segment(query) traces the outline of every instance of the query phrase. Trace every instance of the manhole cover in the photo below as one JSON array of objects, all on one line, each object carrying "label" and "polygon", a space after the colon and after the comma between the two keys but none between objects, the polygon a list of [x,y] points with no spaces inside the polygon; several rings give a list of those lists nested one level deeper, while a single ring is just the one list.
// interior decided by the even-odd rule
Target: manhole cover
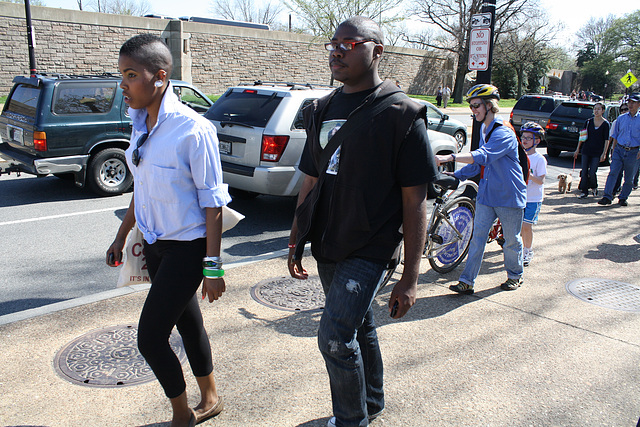
[{"label": "manhole cover", "polygon": [[300,280],[289,277],[284,277],[264,280],[252,287],[251,292],[252,297],[258,302],[269,307],[289,311],[306,311],[322,309],[324,306],[325,298],[321,283],[318,276],[309,276],[308,280]]},{"label": "manhole cover", "polygon": [[586,279],[578,279],[567,283],[566,288],[570,294],[584,301],[603,307],[617,310],[635,312],[640,312],[640,287],[626,283],[603,279],[588,278]]},{"label": "manhole cover", "polygon": [[[155,380],[155,376],[137,348],[137,327],[129,325],[119,325],[93,331],[79,337],[62,348],[56,355],[54,361],[54,366],[58,374],[65,379],[77,384],[93,387],[121,387],[141,384]],[[186,359],[180,335],[173,331],[168,341],[182,364]]]}]

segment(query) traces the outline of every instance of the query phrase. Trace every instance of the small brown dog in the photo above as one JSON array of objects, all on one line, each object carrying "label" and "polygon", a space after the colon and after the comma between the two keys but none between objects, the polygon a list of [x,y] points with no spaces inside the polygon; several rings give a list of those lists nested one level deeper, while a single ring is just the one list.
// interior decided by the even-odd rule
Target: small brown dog
[{"label": "small brown dog", "polygon": [[572,176],[569,174],[561,174],[557,176],[558,182],[558,189],[560,193],[566,193],[571,191],[572,180]]}]

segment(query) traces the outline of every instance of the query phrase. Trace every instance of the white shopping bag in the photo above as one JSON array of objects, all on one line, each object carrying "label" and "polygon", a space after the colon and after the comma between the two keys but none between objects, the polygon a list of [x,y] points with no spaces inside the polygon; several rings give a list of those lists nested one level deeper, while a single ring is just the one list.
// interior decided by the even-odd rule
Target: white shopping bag
[{"label": "white shopping bag", "polygon": [[134,227],[127,238],[123,251],[123,264],[119,276],[117,284],[118,288],[126,286],[151,283],[146,263],[146,259],[144,253],[144,247],[143,236],[137,226]]}]

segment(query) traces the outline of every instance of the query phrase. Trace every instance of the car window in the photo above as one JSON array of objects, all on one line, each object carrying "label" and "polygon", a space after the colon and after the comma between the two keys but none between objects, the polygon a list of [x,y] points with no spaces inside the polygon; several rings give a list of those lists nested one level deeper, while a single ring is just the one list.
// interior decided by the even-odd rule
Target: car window
[{"label": "car window", "polygon": [[177,86],[173,86],[174,93],[179,97],[180,101],[205,107],[209,109],[210,103],[205,100],[198,92],[189,87]]},{"label": "car window", "polygon": [[442,117],[439,112],[429,105],[425,105],[427,106],[427,117],[430,118],[438,120],[441,120],[441,116]]},{"label": "car window", "polygon": [[35,117],[40,92],[40,88],[29,85],[21,84],[16,87],[16,88],[11,97],[5,110],[18,114],[31,117]]},{"label": "car window", "polygon": [[606,119],[611,123],[617,118],[619,114],[618,111],[618,107],[616,106],[612,106],[610,107],[609,107]]},{"label": "car window", "polygon": [[303,116],[303,112],[304,108],[311,104],[314,100],[315,99],[305,99],[299,109],[293,124],[291,128],[293,130],[304,130]]},{"label": "car window", "polygon": [[224,122],[226,121],[237,122],[256,127],[265,127],[267,123],[283,98],[276,93],[268,94],[259,94],[257,90],[249,89],[241,91],[235,91],[231,90],[217,100],[205,115],[206,119]]},{"label": "car window", "polygon": [[524,96],[517,102],[513,109],[516,110],[536,111],[543,112],[552,112],[556,106],[554,102],[553,98],[530,96]]},{"label": "car window", "polygon": [[54,92],[53,103],[53,110],[54,114],[64,115],[69,114],[98,114],[110,112],[116,90],[117,82],[87,83],[77,82],[56,85]]},{"label": "car window", "polygon": [[593,116],[593,106],[584,104],[562,104],[558,106],[554,112],[554,116],[558,116],[569,117],[577,119],[586,120]]}]

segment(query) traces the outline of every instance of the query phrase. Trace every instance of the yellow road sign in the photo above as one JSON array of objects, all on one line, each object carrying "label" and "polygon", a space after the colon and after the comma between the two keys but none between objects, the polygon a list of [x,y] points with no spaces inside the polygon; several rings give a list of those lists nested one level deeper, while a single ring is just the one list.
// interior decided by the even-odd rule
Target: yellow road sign
[{"label": "yellow road sign", "polygon": [[630,72],[626,74],[620,79],[624,85],[628,88],[632,85],[638,80],[635,75]]}]

